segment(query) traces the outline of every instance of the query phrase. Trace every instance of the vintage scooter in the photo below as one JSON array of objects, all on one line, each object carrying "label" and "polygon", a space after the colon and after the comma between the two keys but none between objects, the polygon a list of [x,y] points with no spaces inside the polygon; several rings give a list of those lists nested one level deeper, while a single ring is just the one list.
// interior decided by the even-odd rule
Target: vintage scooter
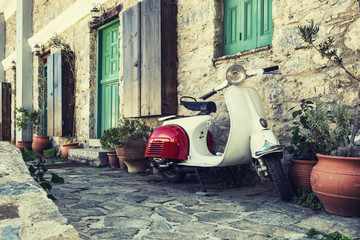
[{"label": "vintage scooter", "polygon": [[292,188],[282,166],[282,149],[275,135],[268,127],[261,99],[256,90],[252,88],[241,86],[247,77],[262,74],[270,74],[277,70],[278,66],[252,71],[246,71],[239,65],[233,65],[226,70],[226,80],[211,91],[199,98],[205,100],[220,91],[226,88],[225,98],[230,118],[230,131],[224,153],[212,153],[212,136],[209,130],[212,119],[210,113],[216,112],[216,106],[214,102],[199,102],[193,97],[181,97],[180,104],[190,110],[199,111],[199,115],[188,117],[171,115],[158,120],[164,121],[162,126],[153,131],[148,140],[145,153],[145,157],[150,159],[152,167],[157,169],[164,179],[171,182],[182,182],[187,172],[196,172],[204,193],[206,189],[199,175],[198,168],[219,167],[232,166],[252,163],[262,180],[269,179],[273,180],[275,186],[282,200],[290,200],[293,194]]}]

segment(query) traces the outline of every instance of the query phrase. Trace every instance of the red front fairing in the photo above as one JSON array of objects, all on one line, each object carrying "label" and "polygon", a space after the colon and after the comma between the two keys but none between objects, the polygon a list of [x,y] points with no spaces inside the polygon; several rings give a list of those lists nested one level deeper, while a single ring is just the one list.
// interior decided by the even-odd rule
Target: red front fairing
[{"label": "red front fairing", "polygon": [[159,128],[152,132],[147,142],[145,154],[145,157],[160,158],[166,158],[173,159],[186,160],[188,155],[189,148],[188,137],[184,130],[180,127],[176,125],[167,125]]}]

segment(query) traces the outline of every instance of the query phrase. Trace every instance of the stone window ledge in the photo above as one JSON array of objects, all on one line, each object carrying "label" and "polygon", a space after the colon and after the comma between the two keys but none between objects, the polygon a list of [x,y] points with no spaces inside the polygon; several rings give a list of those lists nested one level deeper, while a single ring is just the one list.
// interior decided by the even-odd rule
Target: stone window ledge
[{"label": "stone window ledge", "polygon": [[261,47],[245,51],[229,55],[222,56],[217,58],[213,58],[212,60],[214,65],[219,62],[233,59],[240,58],[242,56],[243,56],[259,52],[269,50],[272,48],[272,45],[268,45],[268,46]]}]

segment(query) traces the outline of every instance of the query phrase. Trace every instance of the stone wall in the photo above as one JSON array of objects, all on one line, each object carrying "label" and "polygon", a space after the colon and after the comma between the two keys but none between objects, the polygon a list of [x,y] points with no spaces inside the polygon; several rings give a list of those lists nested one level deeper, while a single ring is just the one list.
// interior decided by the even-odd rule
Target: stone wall
[{"label": "stone wall", "polygon": [[60,1],[52,0],[33,0],[33,33],[35,34],[64,11],[72,4],[77,1],[75,0],[64,0]]},{"label": "stone wall", "polygon": [[79,235],[72,225],[67,224],[67,219],[61,215],[57,207],[47,196],[46,192],[33,179],[30,175],[24,162],[21,155],[20,150],[12,146],[7,142],[0,142],[0,233],[0,239],[80,239]]},{"label": "stone wall", "polygon": [[16,10],[11,16],[10,18],[6,20],[5,29],[6,32],[4,33],[6,34],[5,39],[6,42],[5,47],[5,58],[15,51],[16,45]]},{"label": "stone wall", "polygon": [[[305,1],[307,2],[273,0],[273,16],[274,34],[271,46],[227,56],[222,56],[222,0],[202,0],[196,1],[178,0],[178,96],[188,95],[198,97],[207,92],[224,80],[225,72],[228,67],[233,64],[243,65],[245,69],[255,69],[275,65],[279,65],[282,75],[254,77],[247,79],[245,85],[257,89],[263,101],[270,126],[281,140],[285,140],[288,136],[289,122],[292,118],[288,112],[290,108],[297,105],[301,99],[319,96],[329,102],[333,102],[340,93],[345,92],[345,103],[353,103],[357,96],[358,84],[350,81],[343,71],[322,57],[315,50],[308,47],[300,38],[297,27],[309,23],[312,19],[320,28],[319,39],[324,40],[330,35],[334,36],[336,40],[336,47],[344,60],[345,65],[358,75],[359,63],[359,28],[360,24],[359,13],[359,6],[356,0],[351,0]],[[78,140],[87,146],[88,138],[95,138],[96,68],[96,30],[89,33],[88,22],[90,18],[90,12],[88,17],[84,18],[75,24],[60,35],[72,47],[76,55],[76,128]],[[34,33],[42,28],[46,22],[52,19],[72,3],[70,0],[60,3],[48,0],[35,0],[34,5]],[[227,137],[229,121],[222,93],[209,99],[216,102],[218,109],[212,129],[216,139],[220,140],[216,151],[223,150]],[[104,10],[109,10],[117,5],[121,4],[123,11],[135,5],[139,0],[110,0],[103,4]],[[120,13],[120,78],[120,115],[123,107],[122,88],[122,26]],[[185,115],[194,114],[179,105],[179,114]],[[157,124],[155,118],[146,119],[153,125]],[[50,12],[50,16],[43,16],[46,9]],[[38,77],[34,75],[34,82],[38,81]],[[60,138],[59,142],[65,142]],[[38,68],[35,63],[34,69]]]},{"label": "stone wall", "polygon": [[[221,57],[222,27],[222,1],[205,0],[193,2],[179,0],[178,27],[178,46],[179,56],[178,79],[178,96],[187,95],[198,97],[207,92],[224,80],[225,72],[228,67],[233,64],[240,64],[246,69],[255,69],[279,64],[281,75],[248,78],[244,84],[258,90],[264,103],[270,126],[282,140],[288,136],[288,126],[291,116],[288,112],[290,108],[298,104],[301,99],[322,96],[326,101],[333,102],[338,94],[346,91],[345,102],[352,103],[357,97],[358,84],[349,80],[342,70],[322,58],[315,50],[307,47],[302,41],[298,33],[297,26],[307,24],[313,19],[315,24],[320,26],[319,39],[327,41],[327,36],[332,35],[337,41],[335,45],[341,56],[344,56],[344,64],[355,72],[359,70],[359,48],[357,39],[360,35],[357,27],[359,23],[359,7],[355,0],[305,2],[273,0],[274,37],[271,46],[252,51]],[[208,100],[216,101],[219,110],[215,116],[215,125],[221,126],[213,128],[216,139],[221,139],[218,149],[222,150],[227,137],[226,130],[229,126],[225,105],[223,99],[223,93]],[[180,115],[189,113],[180,106],[179,111]]]}]

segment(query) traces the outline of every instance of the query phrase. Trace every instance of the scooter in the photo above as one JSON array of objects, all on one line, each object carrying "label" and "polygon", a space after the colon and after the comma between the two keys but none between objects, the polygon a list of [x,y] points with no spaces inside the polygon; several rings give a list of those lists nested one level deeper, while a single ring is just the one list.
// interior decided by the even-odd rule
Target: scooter
[{"label": "scooter", "polygon": [[202,187],[203,192],[207,192],[198,172],[198,168],[222,167],[248,164],[252,163],[256,171],[262,180],[272,180],[282,200],[290,200],[293,194],[291,185],[283,169],[281,161],[282,157],[282,147],[272,131],[268,127],[263,106],[259,95],[255,89],[241,85],[249,77],[261,74],[281,74],[273,71],[278,70],[277,66],[247,72],[241,65],[233,65],[226,70],[226,80],[211,91],[199,98],[204,100],[223,90],[227,89],[224,95],[230,118],[230,130],[227,143],[223,153],[213,153],[212,149],[213,143],[212,135],[209,129],[213,118],[209,115],[216,112],[216,104],[211,101],[197,101],[194,97],[185,96],[180,98],[180,104],[191,111],[199,111],[199,115],[188,117],[172,115],[158,119],[164,121],[162,126],[152,132],[147,142],[145,153],[145,157],[150,159],[151,166],[157,169],[164,179],[170,182],[181,182],[187,173],[195,171]]}]

